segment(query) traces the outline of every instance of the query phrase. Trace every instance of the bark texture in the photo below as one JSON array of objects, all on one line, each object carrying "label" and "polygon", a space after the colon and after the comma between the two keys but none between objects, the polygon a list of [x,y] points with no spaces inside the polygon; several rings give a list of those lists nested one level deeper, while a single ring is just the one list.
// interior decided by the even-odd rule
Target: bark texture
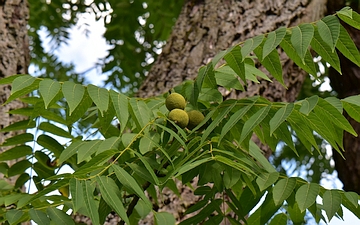
[{"label": "bark texture", "polygon": [[[27,73],[29,64],[29,48],[27,30],[27,22],[29,18],[29,13],[27,0],[4,0],[0,2],[0,80],[15,74],[22,74]],[[11,110],[23,107],[23,103],[15,101],[3,106],[2,104],[7,100],[10,95],[11,87],[8,85],[2,85],[0,88],[0,129],[1,129],[13,123],[25,119],[21,116],[8,114],[7,112]],[[19,132],[7,132],[3,133],[0,133],[0,143],[4,143],[4,140],[15,135],[19,134]],[[16,177],[10,177],[9,182],[16,182]],[[0,152],[7,151],[6,147],[0,147]],[[15,161],[10,161],[9,166],[15,163]],[[0,179],[3,178],[3,174],[0,174]]]},{"label": "bark texture", "polygon": [[[344,160],[335,150],[333,152],[336,170],[338,171],[338,178],[342,181],[344,190],[358,192],[356,193],[360,194],[360,138],[345,132],[343,140],[345,152],[343,154],[345,158]],[[360,94],[360,68],[339,53],[339,57],[341,62],[341,68],[343,75],[338,74],[334,69],[330,69],[329,77],[331,81],[331,86],[337,93],[339,98],[345,98],[349,96]],[[360,31],[349,27],[345,24],[343,24],[347,29],[358,49],[360,49]],[[347,115],[345,115],[356,132],[360,135],[360,124]],[[352,8],[355,9],[360,6],[353,5]],[[333,7],[329,7],[331,10]],[[359,12],[359,7],[357,11]]]},{"label": "bark texture", "polygon": [[[227,0],[204,0],[200,1],[189,1],[185,4],[162,53],[152,67],[145,81],[137,94],[142,97],[156,96],[169,90],[185,80],[195,78],[200,67],[206,64],[220,51],[254,36],[272,31],[282,26],[290,27],[303,22],[309,22],[321,19],[325,14],[327,0],[295,0],[291,1],[281,0],[247,0],[243,1]],[[283,101],[294,102],[307,75],[285,56],[282,52],[281,58],[285,83],[289,89],[284,88],[276,81],[272,83],[262,80],[260,84],[248,83],[246,92],[229,92],[223,91],[224,97],[239,98],[256,95],[261,95],[272,101]],[[181,193],[186,194],[186,198],[181,199],[165,190],[161,195],[162,201],[159,206],[159,211],[172,212],[178,221],[184,220],[183,214],[188,207],[198,200],[198,196],[194,196],[191,189],[180,185]],[[151,219],[141,224],[152,224]],[[266,151],[268,156],[271,151]]]}]

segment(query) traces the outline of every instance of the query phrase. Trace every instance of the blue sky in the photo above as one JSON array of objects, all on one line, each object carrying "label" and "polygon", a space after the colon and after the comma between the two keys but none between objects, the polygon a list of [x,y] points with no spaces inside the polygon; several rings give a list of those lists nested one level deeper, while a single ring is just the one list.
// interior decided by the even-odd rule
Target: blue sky
[{"label": "blue sky", "polygon": [[[102,20],[96,22],[94,15],[87,14],[79,20],[79,24],[86,23],[90,25],[88,29],[90,32],[87,38],[82,27],[75,27],[69,32],[71,33],[68,45],[63,45],[55,52],[61,61],[74,63],[77,72],[83,72],[94,66],[98,59],[103,57],[107,54],[107,50],[109,47],[102,36],[105,30]],[[350,212],[344,209],[344,222],[334,217],[329,224],[332,225],[339,225],[360,224],[360,220]],[[93,84],[98,85],[102,85],[102,81],[106,78],[100,75],[100,71],[92,70],[86,75],[87,80]],[[326,188],[335,188],[331,186],[334,182],[328,182],[324,180],[322,183]],[[341,182],[337,180],[336,183],[337,188],[341,188],[342,186]],[[45,38],[47,33],[41,32],[41,36]],[[338,178],[331,176],[330,179],[336,179]],[[45,49],[49,49],[45,43]],[[30,72],[31,74],[31,67]]]}]

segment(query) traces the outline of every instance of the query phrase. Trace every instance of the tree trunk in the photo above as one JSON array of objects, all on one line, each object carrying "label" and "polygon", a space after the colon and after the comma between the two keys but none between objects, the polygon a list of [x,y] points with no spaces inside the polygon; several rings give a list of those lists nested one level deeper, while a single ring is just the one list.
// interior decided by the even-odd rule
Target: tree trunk
[{"label": "tree trunk", "polygon": [[[28,72],[29,60],[30,58],[29,51],[27,22],[29,18],[29,13],[27,0],[0,0],[0,80],[15,74],[23,74]],[[2,85],[0,88],[0,129],[1,129],[13,123],[25,119],[21,116],[8,114],[7,112],[11,110],[23,107],[23,103],[15,101],[5,105],[1,105],[8,99],[10,95],[11,87],[8,85]],[[5,132],[0,134],[0,143],[2,143],[8,138],[20,133],[18,132]],[[17,177],[12,177],[8,179],[10,183],[14,183]],[[6,147],[0,147],[0,152],[7,151]],[[9,166],[13,165],[16,161],[8,161]],[[0,174],[0,179],[3,179],[3,174]]]},{"label": "tree trunk", "polygon": [[[316,21],[325,15],[327,0],[296,0],[292,1],[280,0],[257,0],[253,1],[217,0],[194,0],[186,2],[162,53],[157,59],[140,89],[138,95],[142,97],[156,96],[169,90],[185,80],[195,78],[199,68],[209,62],[219,51],[224,50],[238,43],[254,36],[272,31],[282,26],[290,27],[303,22]],[[307,74],[299,68],[281,52],[281,62],[283,62],[283,71],[285,83],[288,88],[287,90],[276,81],[272,83],[262,80],[260,84],[248,83],[246,92],[223,92],[225,97],[240,98],[256,95],[261,95],[272,101],[294,102],[301,88],[303,82]],[[183,220],[182,215],[186,208],[197,200],[188,187],[182,187],[182,201],[172,194],[164,192],[162,198],[164,203],[171,203],[160,205],[161,211],[172,212],[179,220]],[[267,156],[272,153],[264,148]]]},{"label": "tree trunk", "polygon": [[[360,138],[345,132],[344,135],[343,140],[345,152],[343,154],[345,158],[344,160],[336,151],[333,151],[335,165],[339,178],[343,184],[343,189],[347,191],[354,191],[360,194]],[[329,76],[332,88],[337,92],[339,98],[343,98],[354,95],[360,94],[360,71],[359,67],[347,59],[339,53],[339,56],[341,64],[342,75],[333,69],[330,69]],[[349,28],[346,24],[343,24],[354,41],[358,49],[360,49],[360,31],[353,28]],[[360,124],[347,115],[345,115],[356,132],[360,135]],[[351,5],[354,10],[360,11],[360,5]]]}]

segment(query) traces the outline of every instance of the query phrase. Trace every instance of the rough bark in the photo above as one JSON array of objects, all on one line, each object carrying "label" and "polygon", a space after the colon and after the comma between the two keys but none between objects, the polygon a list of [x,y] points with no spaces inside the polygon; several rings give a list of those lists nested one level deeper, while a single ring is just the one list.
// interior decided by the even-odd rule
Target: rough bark
[{"label": "rough bark", "polygon": [[[345,152],[343,152],[345,159],[342,158],[334,149],[333,154],[335,165],[339,178],[343,184],[343,189],[347,191],[354,191],[360,194],[360,138],[345,132],[344,135],[343,140]],[[329,77],[331,81],[331,86],[337,93],[339,98],[343,98],[354,95],[360,94],[360,71],[359,67],[347,59],[339,53],[339,57],[341,62],[342,76],[333,69],[330,69]],[[344,24],[355,43],[358,49],[360,49],[360,31],[349,27]],[[360,124],[347,115],[345,115],[356,132],[360,135]],[[351,8],[356,9],[356,6]]]},{"label": "rough bark", "polygon": [[[0,2],[0,80],[15,74],[22,74],[27,73],[29,64],[29,48],[27,31],[27,22],[29,18],[29,13],[27,0],[4,0]],[[23,107],[23,103],[15,101],[5,105],[1,105],[8,99],[10,95],[11,87],[8,85],[2,85],[0,88],[0,129],[1,129],[13,123],[25,119],[21,116],[8,114],[7,112],[11,110]],[[3,143],[5,139],[19,134],[21,132],[5,132],[0,134],[0,143]],[[11,184],[16,181],[16,177],[8,178]],[[7,151],[6,147],[0,147],[0,152]],[[9,166],[15,163],[17,161],[9,161]],[[3,179],[3,174],[0,174],[0,179]]]},{"label": "rough bark", "polygon": [[[280,0],[257,0],[253,1],[217,0],[205,0],[201,1],[189,1],[185,4],[162,53],[157,59],[140,89],[138,95],[142,97],[155,96],[164,93],[185,80],[195,78],[199,68],[209,62],[216,53],[254,36],[272,31],[282,26],[290,27],[303,22],[315,21],[323,17],[326,10],[326,0],[296,0],[292,1]],[[272,101],[284,101],[293,102],[296,98],[307,74],[301,70],[281,52],[281,58],[285,83],[289,89],[284,88],[277,81],[270,83],[262,80],[260,84],[249,83],[245,92],[223,92],[225,97],[238,98],[256,95],[261,95]],[[179,201],[177,197],[167,192],[162,193],[162,202],[159,207],[161,211],[167,211],[173,213],[178,220],[186,219],[182,215],[186,208],[198,200],[187,187],[181,187],[181,192],[193,197],[187,197],[186,202]],[[271,151],[266,151],[269,156]],[[152,223],[150,219],[147,224]]]}]

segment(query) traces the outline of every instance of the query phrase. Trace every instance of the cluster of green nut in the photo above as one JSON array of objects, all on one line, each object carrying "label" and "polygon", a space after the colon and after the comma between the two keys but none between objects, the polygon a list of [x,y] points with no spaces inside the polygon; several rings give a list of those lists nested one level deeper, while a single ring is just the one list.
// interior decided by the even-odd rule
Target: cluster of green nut
[{"label": "cluster of green nut", "polygon": [[167,108],[170,112],[169,113],[168,118],[178,125],[179,127],[184,128],[186,127],[191,130],[201,123],[204,118],[204,116],[200,111],[196,110],[192,110],[188,112],[184,110],[186,106],[186,101],[184,97],[180,94],[176,93],[171,93],[166,99],[165,104]]}]

